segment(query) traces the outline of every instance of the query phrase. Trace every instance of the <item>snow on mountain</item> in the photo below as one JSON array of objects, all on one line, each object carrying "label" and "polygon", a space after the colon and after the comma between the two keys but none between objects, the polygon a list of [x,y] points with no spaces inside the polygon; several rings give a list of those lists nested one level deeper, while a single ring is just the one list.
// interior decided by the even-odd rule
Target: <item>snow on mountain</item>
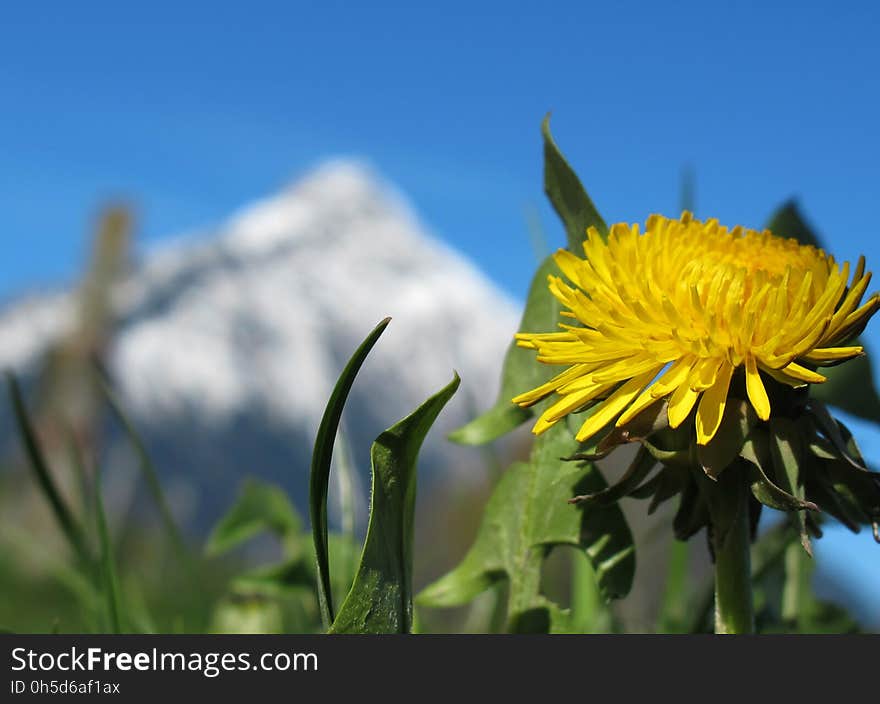
[{"label": "snow on mountain", "polygon": [[[444,434],[494,401],[501,361],[518,319],[518,306],[459,254],[427,234],[401,197],[360,164],[342,161],[325,164],[288,189],[241,210],[215,232],[180,239],[147,252],[113,296],[118,328],[110,350],[109,366],[122,399],[168,482],[187,489],[201,521],[226,506],[244,473],[280,480],[298,497],[304,496],[309,449],[326,400],[346,359],[377,322],[390,314],[392,321],[356,380],[344,422],[362,476],[366,471],[369,441],[448,382],[456,369],[463,385],[430,435],[423,456],[432,477],[459,480],[465,467],[477,467],[480,453],[451,446]],[[44,352],[73,319],[74,298],[66,292],[20,299],[0,311],[0,367],[32,374]],[[118,435],[111,435],[110,459],[122,463],[128,455]]]}]

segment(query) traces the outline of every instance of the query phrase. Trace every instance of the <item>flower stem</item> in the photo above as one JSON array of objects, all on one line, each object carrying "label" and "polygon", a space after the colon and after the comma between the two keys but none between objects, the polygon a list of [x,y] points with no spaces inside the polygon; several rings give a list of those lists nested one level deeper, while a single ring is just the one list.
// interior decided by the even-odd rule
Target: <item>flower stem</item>
[{"label": "flower stem", "polygon": [[716,524],[714,541],[715,555],[715,631],[719,634],[746,634],[755,632],[751,583],[749,514],[746,488],[740,484],[741,489],[728,496],[729,504],[724,512],[727,519],[722,525]]}]

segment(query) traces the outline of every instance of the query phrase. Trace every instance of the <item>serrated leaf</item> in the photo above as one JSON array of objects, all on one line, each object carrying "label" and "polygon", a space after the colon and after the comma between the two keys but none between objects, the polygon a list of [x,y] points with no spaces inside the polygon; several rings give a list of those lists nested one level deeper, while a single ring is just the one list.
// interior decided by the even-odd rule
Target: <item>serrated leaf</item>
[{"label": "serrated leaf", "polygon": [[[870,361],[871,354],[865,342],[857,338],[848,343],[857,346],[863,346],[867,354],[836,366],[823,368],[822,373],[829,380],[811,387],[811,397],[837,407],[853,415],[876,422],[880,422],[880,398]],[[771,217],[768,227],[774,234],[797,239],[800,243],[822,248],[823,244],[814,229],[805,219],[795,201],[791,200],[783,204]]]},{"label": "serrated leaf", "polygon": [[[583,548],[592,563],[603,599],[609,600],[624,597],[631,588],[635,565],[633,537],[622,513],[617,505],[583,508],[580,515],[546,510],[553,504],[551,497],[542,497],[543,490],[559,490],[560,486],[553,478],[567,464],[574,464],[577,472],[577,463],[568,463],[561,459],[578,445],[577,439],[559,422],[535,440],[530,462],[534,475],[534,499],[528,508],[533,514],[531,523],[534,528],[533,543],[546,545],[567,544]],[[607,484],[596,466],[588,462],[579,467],[581,474],[573,492],[566,496],[597,493],[606,488]]]},{"label": "serrated leaf", "polygon": [[459,387],[460,380],[457,373],[450,383],[408,416],[381,434],[371,448],[372,472],[372,498],[367,535],[354,583],[330,629],[331,633],[409,633],[412,628],[412,550],[416,487],[416,464],[418,453],[424,439],[440,412]]},{"label": "serrated leaf", "polygon": [[607,485],[593,464],[586,462],[568,462],[559,459],[578,444],[563,423],[559,423],[537,439],[529,464],[516,462],[504,473],[488,502],[476,540],[459,566],[421,592],[417,602],[424,606],[443,607],[463,604],[502,579],[510,581],[509,621],[512,629],[522,628],[524,623],[534,623],[533,615],[523,621],[527,614],[546,612],[545,622],[555,628],[562,628],[562,622],[539,591],[542,562],[552,547],[565,544],[583,550],[593,566],[603,598],[608,599],[624,596],[630,589],[634,572],[635,559],[631,533],[618,506],[591,506],[581,509],[567,502],[574,495],[600,493]]},{"label": "serrated leaf", "polygon": [[594,226],[603,236],[607,236],[607,226],[575,173],[555,143],[550,128],[550,114],[543,119],[541,130],[544,142],[544,186],[545,192],[564,225],[566,230],[569,250],[577,254],[582,254],[581,244],[584,240],[588,227]]},{"label": "serrated leaf", "polygon": [[298,535],[302,528],[302,522],[284,490],[277,485],[249,478],[244,483],[234,504],[214,528],[205,547],[207,555],[219,555],[266,531],[271,532],[288,543]]},{"label": "serrated leaf", "polygon": [[390,318],[384,318],[371,332],[353,354],[343,370],[330,396],[317,433],[311,461],[309,498],[312,532],[318,571],[318,590],[319,606],[325,626],[329,627],[333,623],[334,617],[328,548],[328,526],[327,503],[332,455],[335,441],[344,406],[356,376],[367,356],[390,322]]}]

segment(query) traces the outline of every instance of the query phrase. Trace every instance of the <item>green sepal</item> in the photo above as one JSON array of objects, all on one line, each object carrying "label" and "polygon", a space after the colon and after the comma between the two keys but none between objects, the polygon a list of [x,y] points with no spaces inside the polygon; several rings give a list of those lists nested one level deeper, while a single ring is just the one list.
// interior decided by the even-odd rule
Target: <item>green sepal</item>
[{"label": "green sepal", "polygon": [[[744,444],[740,456],[750,464],[749,480],[752,494],[761,504],[780,511],[819,510],[813,502],[803,500],[780,487],[776,479],[776,466],[773,462],[768,434],[763,428],[756,428],[750,435]],[[784,483],[788,484],[787,477]]]},{"label": "green sepal", "polygon": [[[826,406],[820,401],[811,399],[808,411],[810,418],[815,422],[816,426],[825,436],[837,452],[839,457],[858,469],[865,470],[865,464],[850,432],[838,421],[832,417]],[[853,451],[858,458],[851,455]]]},{"label": "green sepal", "polygon": [[703,470],[710,478],[717,479],[721,472],[732,463],[741,452],[745,441],[758,419],[750,403],[742,399],[729,398],[726,404],[720,425],[715,435],[707,445],[697,445],[697,458]]},{"label": "green sepal", "polygon": [[673,521],[674,536],[679,540],[686,541],[704,527],[708,525],[709,515],[706,501],[695,481],[690,481],[685,484],[680,496],[679,506]]},{"label": "green sepal", "polygon": [[[683,491],[689,480],[690,467],[683,467],[672,465],[665,465],[658,476],[658,480],[647,511],[648,515],[652,515],[659,507],[663,503]],[[638,491],[638,489],[630,494],[635,497]]]},{"label": "green sepal", "polygon": [[633,490],[638,487],[656,466],[656,461],[644,447],[640,447],[632,461],[617,483],[596,493],[577,496],[569,500],[570,503],[596,503],[600,505],[608,505],[626,496]]},{"label": "green sepal", "polygon": [[646,408],[626,423],[619,425],[615,424],[608,433],[603,436],[598,434],[601,439],[596,445],[596,453],[597,459],[606,456],[620,445],[644,440],[669,427],[667,411],[668,407],[666,398],[661,398]]},{"label": "green sepal", "polygon": [[[807,454],[804,450],[801,435],[794,420],[782,417],[771,417],[769,422],[770,436],[770,454],[776,474],[775,479],[782,490],[794,496],[800,500],[804,499],[802,471]],[[806,523],[806,517],[802,511],[796,511],[795,515],[802,546],[807,553],[812,556],[812,547]]]}]

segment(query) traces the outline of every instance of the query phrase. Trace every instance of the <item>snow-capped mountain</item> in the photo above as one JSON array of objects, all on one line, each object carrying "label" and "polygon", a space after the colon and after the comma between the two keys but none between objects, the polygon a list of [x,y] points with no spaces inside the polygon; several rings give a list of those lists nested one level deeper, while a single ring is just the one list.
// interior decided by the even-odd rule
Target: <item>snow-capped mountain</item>
[{"label": "snow-capped mountain", "polygon": [[[517,323],[519,307],[458,253],[428,235],[400,196],[362,165],[343,161],[327,163],[281,193],[246,207],[214,232],[185,237],[145,252],[112,296],[116,325],[107,360],[124,407],[144,438],[166,482],[187,491],[200,524],[230,502],[242,476],[252,474],[282,482],[295,496],[304,497],[311,445],[325,402],[346,360],[371,328],[387,315],[393,319],[356,381],[343,423],[360,473],[366,482],[369,441],[451,380],[454,368],[462,377],[462,387],[440,418],[423,451],[424,465],[434,478],[442,471],[453,481],[457,467],[476,466],[480,454],[448,444],[445,433],[494,401],[502,357]],[[74,317],[74,294],[63,292],[16,300],[0,312],[0,366],[33,375],[47,349],[64,334]],[[110,433],[107,465],[130,463],[132,458],[119,433]]]}]

